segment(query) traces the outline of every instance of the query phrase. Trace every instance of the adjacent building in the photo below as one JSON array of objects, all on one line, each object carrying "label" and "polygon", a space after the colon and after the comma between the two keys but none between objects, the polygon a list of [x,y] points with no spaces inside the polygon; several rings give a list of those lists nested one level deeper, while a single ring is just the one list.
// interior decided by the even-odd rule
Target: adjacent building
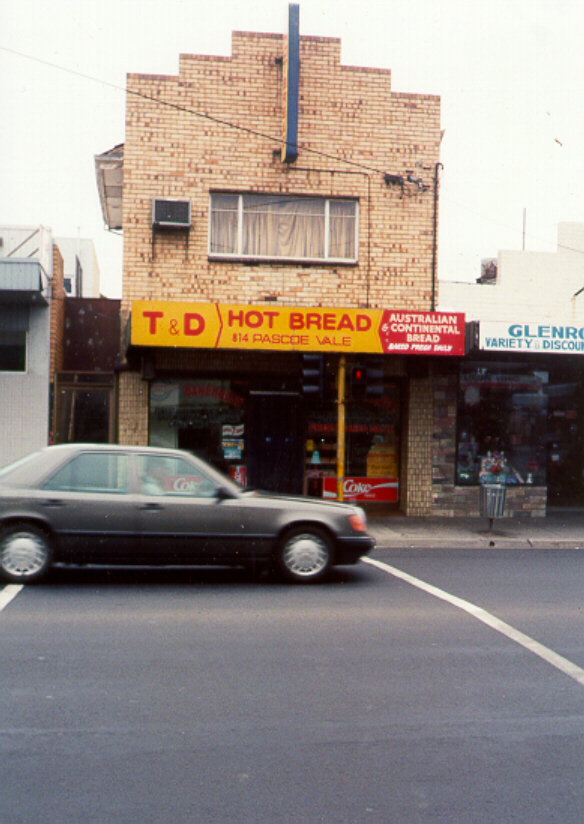
[{"label": "adjacent building", "polygon": [[76,237],[78,238],[56,238],[56,243],[63,257],[64,279],[64,286],[66,295],[77,298],[98,298],[100,294],[100,270],[93,240],[86,238]]},{"label": "adjacent building", "polygon": [[546,506],[582,506],[584,496],[584,223],[561,223],[558,228],[558,243],[556,252],[502,251],[476,283],[440,282],[440,305],[444,311],[465,311],[471,330],[469,351],[450,390],[452,405],[457,407],[456,467],[454,485],[448,492],[453,511],[471,511],[479,485],[489,482],[505,483],[508,514],[545,514]]},{"label": "adjacent building", "polygon": [[[120,334],[119,314],[120,302],[99,298],[99,284],[94,277],[99,271],[92,241],[54,241],[51,229],[44,226],[2,226],[0,230],[0,467],[49,444],[73,441],[113,442],[116,437],[115,367],[119,358]],[[95,293],[96,297],[70,298],[65,283],[66,264],[60,246],[78,266],[79,281],[75,288]],[[90,280],[83,279],[81,260],[87,264],[85,271],[94,274]]]},{"label": "adjacent building", "polygon": [[59,341],[60,355],[60,369],[55,373],[52,412],[52,442],[57,443],[83,442],[98,443],[112,443],[116,441],[116,419],[115,370],[118,364],[120,341],[120,301],[106,298],[81,298],[67,297],[64,303],[64,319],[63,335]]},{"label": "adjacent building", "polygon": [[50,437],[50,398],[52,379],[61,362],[62,352],[59,342],[62,337],[64,301],[62,256],[53,242],[51,230],[42,226],[0,226],[0,467],[34,450],[47,445]]}]

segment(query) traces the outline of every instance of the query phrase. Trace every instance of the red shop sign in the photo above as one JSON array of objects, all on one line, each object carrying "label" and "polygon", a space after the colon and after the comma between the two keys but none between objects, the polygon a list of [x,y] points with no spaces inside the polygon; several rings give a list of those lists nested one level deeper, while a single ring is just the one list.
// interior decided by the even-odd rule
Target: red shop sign
[{"label": "red shop sign", "polygon": [[387,353],[442,355],[465,355],[465,315],[460,313],[420,312],[407,312],[384,310],[379,328],[379,335],[383,351]]}]

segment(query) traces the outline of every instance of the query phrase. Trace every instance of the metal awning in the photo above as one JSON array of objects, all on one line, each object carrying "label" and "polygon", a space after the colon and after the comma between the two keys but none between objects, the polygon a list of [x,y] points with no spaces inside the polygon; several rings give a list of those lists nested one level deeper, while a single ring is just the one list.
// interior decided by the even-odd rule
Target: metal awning
[{"label": "metal awning", "polygon": [[110,230],[122,230],[123,165],[123,156],[124,146],[121,144],[104,153],[94,157],[97,183],[103,218],[106,225]]},{"label": "metal awning", "polygon": [[47,305],[46,285],[47,281],[41,265],[38,261],[17,259],[0,259],[0,303],[38,304]]}]

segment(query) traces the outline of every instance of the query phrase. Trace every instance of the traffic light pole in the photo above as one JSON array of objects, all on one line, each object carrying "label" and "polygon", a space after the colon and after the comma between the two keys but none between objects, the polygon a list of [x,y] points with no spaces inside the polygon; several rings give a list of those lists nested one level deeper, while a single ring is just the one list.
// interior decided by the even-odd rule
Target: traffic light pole
[{"label": "traffic light pole", "polygon": [[336,463],[337,485],[337,501],[343,501],[344,481],[345,451],[345,398],[346,376],[346,360],[345,355],[341,355],[339,360],[338,369],[338,378],[337,382],[338,390],[337,403],[338,407],[337,414],[337,444]]}]

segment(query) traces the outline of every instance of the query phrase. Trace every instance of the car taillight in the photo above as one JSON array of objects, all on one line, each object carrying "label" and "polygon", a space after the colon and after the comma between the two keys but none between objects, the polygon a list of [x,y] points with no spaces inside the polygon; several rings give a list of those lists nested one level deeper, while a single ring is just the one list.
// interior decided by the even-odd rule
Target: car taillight
[{"label": "car taillight", "polygon": [[364,513],[358,513],[349,516],[349,521],[354,531],[366,531],[367,527],[366,518]]}]

